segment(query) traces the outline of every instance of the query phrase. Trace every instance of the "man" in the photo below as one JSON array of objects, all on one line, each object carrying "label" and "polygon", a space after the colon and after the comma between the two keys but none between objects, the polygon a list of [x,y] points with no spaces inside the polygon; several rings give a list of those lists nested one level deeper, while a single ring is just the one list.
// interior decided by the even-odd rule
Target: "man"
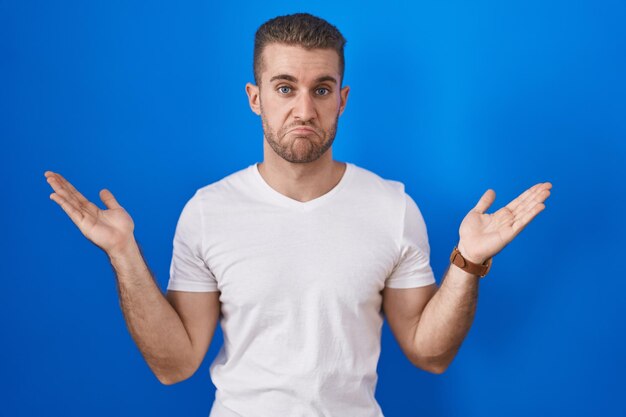
[{"label": "man", "polygon": [[400,182],[386,180],[354,164],[334,161],[331,153],[338,120],[346,105],[350,87],[343,86],[345,39],[333,25],[306,13],[274,18],[261,26],[255,36],[254,73],[256,85],[245,85],[251,109],[261,117],[264,134],[264,162],[247,167],[201,189],[186,203],[177,225],[167,295],[163,296],[151,275],[133,236],[133,221],[107,189],[99,193],[108,210],[99,210],[60,175],[48,171],[45,175],[55,192],[51,195],[86,236],[107,253],[116,273],[121,304],[130,332],[151,369],[163,384],[173,384],[193,375],[207,352],[219,318],[224,334],[224,345],[210,368],[217,391],[210,417],[337,416],[383,416],[374,396],[383,314],[407,358],[418,368],[441,374],[453,359],[471,325],[475,311],[479,280],[489,269],[492,257],[505,247],[543,208],[552,184],[539,183],[493,214],[485,213],[496,197],[492,189],[487,191],[460,224],[460,237],[441,285],[437,287],[430,264],[427,232],[421,213]]}]

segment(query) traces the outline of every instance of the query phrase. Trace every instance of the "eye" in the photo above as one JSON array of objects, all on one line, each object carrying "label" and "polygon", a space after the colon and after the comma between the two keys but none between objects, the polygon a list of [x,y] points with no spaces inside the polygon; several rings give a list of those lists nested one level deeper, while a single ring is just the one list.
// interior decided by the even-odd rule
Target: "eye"
[{"label": "eye", "polygon": [[321,87],[316,90],[318,93],[318,95],[324,96],[329,94],[330,92],[331,91],[327,88]]},{"label": "eye", "polygon": [[289,94],[287,93],[291,92],[291,88],[287,86],[280,86],[279,88],[278,86],[278,91],[282,94]]}]

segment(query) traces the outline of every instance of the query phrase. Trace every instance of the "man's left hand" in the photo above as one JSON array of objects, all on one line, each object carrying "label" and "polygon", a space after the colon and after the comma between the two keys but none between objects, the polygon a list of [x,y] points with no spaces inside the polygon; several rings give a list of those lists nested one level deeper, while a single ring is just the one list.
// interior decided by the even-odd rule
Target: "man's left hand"
[{"label": "man's left hand", "polygon": [[471,262],[481,264],[498,253],[520,233],[533,218],[545,208],[544,201],[550,196],[551,182],[539,183],[528,189],[504,207],[491,214],[484,213],[495,200],[495,191],[490,189],[485,192],[475,207],[466,215],[461,224],[459,231],[460,239],[457,247],[462,255]]}]

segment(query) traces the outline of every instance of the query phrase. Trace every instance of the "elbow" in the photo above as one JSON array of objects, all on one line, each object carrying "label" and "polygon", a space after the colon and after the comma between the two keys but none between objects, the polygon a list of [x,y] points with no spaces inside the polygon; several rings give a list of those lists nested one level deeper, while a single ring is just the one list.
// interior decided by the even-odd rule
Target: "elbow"
[{"label": "elbow", "polygon": [[157,374],[157,378],[160,383],[164,385],[169,386],[175,384],[180,381],[164,376],[158,376]]},{"label": "elbow", "polygon": [[422,357],[416,358],[414,357],[411,361],[413,365],[418,368],[433,374],[439,375],[444,373],[448,368],[453,358],[444,358],[440,357],[434,358],[428,358]]},{"label": "elbow", "polygon": [[147,364],[154,375],[161,384],[168,386],[173,385],[188,379],[195,374],[200,365],[200,363],[187,356],[180,355],[176,357],[171,356],[167,357],[162,356],[160,357],[144,355]]},{"label": "elbow", "polygon": [[191,373],[190,375],[177,374],[175,375],[159,374],[155,374],[155,375],[160,383],[167,386],[173,385],[183,381],[191,377]]},{"label": "elbow", "polygon": [[447,369],[449,365],[450,364],[431,364],[429,365],[420,369],[422,369],[433,374],[440,375],[444,373]]},{"label": "elbow", "polygon": [[157,378],[160,383],[167,386],[173,385],[185,379],[183,379],[170,377],[171,376],[161,375],[156,375]]},{"label": "elbow", "polygon": [[187,368],[185,369],[181,369],[159,370],[153,369],[153,373],[161,384],[168,386],[173,385],[188,379],[195,373],[195,369]]}]

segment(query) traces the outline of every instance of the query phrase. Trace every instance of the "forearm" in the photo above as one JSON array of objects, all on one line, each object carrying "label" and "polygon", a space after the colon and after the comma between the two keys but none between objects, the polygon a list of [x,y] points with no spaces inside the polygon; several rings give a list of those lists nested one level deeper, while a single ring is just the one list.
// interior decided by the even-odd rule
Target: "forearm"
[{"label": "forearm", "polygon": [[435,370],[443,371],[452,361],[469,330],[474,318],[477,303],[479,279],[476,275],[472,275],[451,264],[448,268],[441,284],[437,291],[425,307],[418,323],[414,337],[415,349],[418,358],[428,366]]},{"label": "forearm", "polygon": [[192,345],[188,334],[178,314],[162,293],[155,281],[142,255],[137,243],[133,240],[127,247],[113,254],[109,254],[110,261],[116,274],[117,284],[121,308],[130,333],[143,356],[154,373],[161,382],[168,384],[184,379],[195,369],[193,364]]}]

